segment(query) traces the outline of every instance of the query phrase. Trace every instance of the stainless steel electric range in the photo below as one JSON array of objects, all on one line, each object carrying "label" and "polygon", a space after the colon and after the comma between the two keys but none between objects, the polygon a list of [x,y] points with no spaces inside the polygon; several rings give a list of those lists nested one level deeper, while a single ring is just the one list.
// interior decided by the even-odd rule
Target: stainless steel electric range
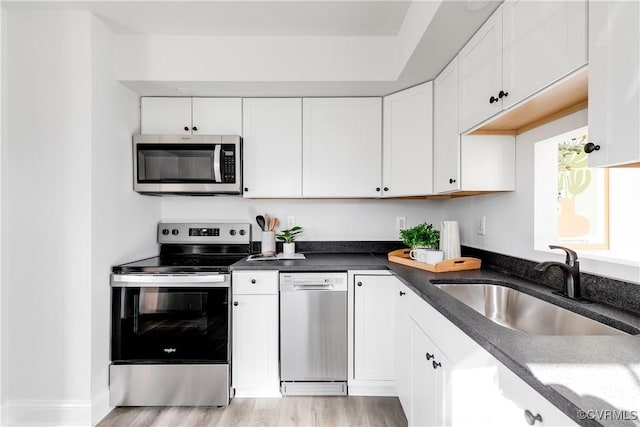
[{"label": "stainless steel electric range", "polygon": [[112,318],[110,384],[110,403],[114,406],[224,406],[230,402],[230,265],[249,255],[251,244],[249,223],[159,223],[157,232],[157,241],[161,244],[159,256],[112,267],[111,281],[112,293]]}]

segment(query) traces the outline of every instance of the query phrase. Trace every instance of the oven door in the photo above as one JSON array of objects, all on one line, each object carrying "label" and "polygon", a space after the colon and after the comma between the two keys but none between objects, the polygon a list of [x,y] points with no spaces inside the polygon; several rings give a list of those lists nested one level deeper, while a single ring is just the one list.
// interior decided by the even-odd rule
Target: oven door
[{"label": "oven door", "polygon": [[229,363],[229,275],[223,274],[199,275],[144,275],[112,275],[112,362],[120,363]]},{"label": "oven door", "polygon": [[241,190],[241,169],[240,136],[214,136],[202,135],[187,137],[160,135],[135,135],[134,140],[134,190],[143,193],[206,193],[239,194]]}]

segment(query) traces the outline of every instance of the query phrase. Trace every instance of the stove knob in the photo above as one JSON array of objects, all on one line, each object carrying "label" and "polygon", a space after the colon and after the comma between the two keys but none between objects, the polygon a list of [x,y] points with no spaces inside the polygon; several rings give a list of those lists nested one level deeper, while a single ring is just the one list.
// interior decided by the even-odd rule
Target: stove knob
[{"label": "stove knob", "polygon": [[247,233],[246,232],[244,229],[240,229],[242,230],[239,230],[239,234],[242,236],[243,236]]},{"label": "stove knob", "polygon": [[166,229],[162,229],[162,235],[166,235],[165,236],[169,234],[169,230],[165,228]]},{"label": "stove knob", "polygon": [[171,235],[177,236],[179,234],[179,230],[177,229],[173,229],[171,233],[173,234]]},{"label": "stove knob", "polygon": [[236,230],[232,229],[230,231],[230,235],[234,236],[236,234]]}]

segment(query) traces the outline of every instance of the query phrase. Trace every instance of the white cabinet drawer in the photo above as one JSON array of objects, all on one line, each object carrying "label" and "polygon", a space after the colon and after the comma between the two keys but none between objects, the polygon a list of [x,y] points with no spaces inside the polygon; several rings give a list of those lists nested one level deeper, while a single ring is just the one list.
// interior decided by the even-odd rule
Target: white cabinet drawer
[{"label": "white cabinet drawer", "polygon": [[278,271],[234,271],[232,278],[232,287],[234,296],[242,294],[248,295],[269,294],[278,294]]}]

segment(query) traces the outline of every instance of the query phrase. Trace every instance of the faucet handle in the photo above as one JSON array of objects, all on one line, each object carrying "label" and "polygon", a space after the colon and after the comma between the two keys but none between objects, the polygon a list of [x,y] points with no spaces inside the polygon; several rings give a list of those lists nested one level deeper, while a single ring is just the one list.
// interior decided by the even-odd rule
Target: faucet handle
[{"label": "faucet handle", "polygon": [[551,249],[559,249],[565,251],[566,254],[565,263],[570,266],[574,266],[576,261],[577,261],[578,256],[576,252],[568,248],[560,246],[554,245],[549,245],[550,250]]}]

